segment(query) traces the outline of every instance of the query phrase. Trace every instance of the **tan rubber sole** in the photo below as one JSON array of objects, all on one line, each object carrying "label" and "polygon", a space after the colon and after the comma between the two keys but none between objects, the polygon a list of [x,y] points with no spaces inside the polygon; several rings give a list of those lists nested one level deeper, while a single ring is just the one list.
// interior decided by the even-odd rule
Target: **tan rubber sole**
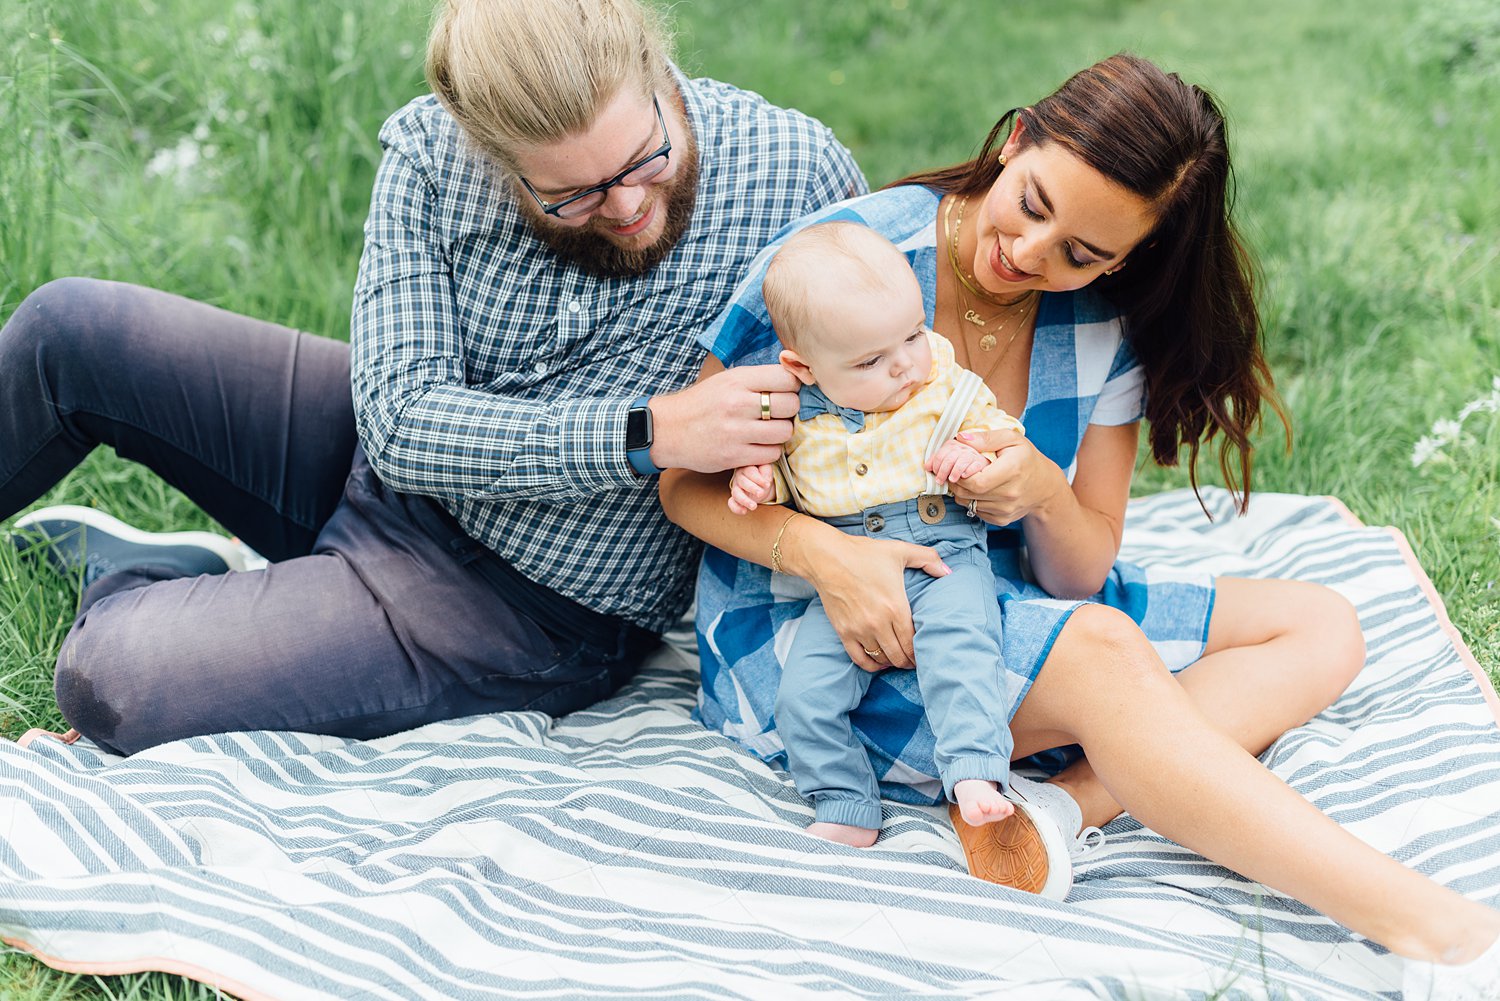
[{"label": "tan rubber sole", "polygon": [[983,880],[1039,895],[1047,882],[1049,871],[1048,854],[1041,834],[1025,810],[1017,808],[1011,816],[1001,821],[976,827],[968,824],[963,818],[956,804],[949,804],[949,814],[963,850],[971,875]]}]

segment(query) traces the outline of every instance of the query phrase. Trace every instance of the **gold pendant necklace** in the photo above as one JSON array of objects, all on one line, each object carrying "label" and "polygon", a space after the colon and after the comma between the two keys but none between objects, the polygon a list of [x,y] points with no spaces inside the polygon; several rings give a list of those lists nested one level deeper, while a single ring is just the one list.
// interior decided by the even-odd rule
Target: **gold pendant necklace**
[{"label": "gold pendant necklace", "polygon": [[[994,370],[1005,356],[1039,303],[1040,290],[1030,290],[1008,303],[999,303],[981,289],[962,269],[959,263],[958,250],[962,221],[968,198],[964,196],[960,202],[957,218],[952,219],[953,199],[945,206],[944,218],[945,228],[949,229],[948,253],[950,265],[957,280],[960,314],[964,321],[986,331],[977,342],[980,350],[987,353],[994,349],[999,341],[999,334],[1014,323],[1014,328],[1005,346],[984,377]],[[986,319],[975,309],[968,293],[987,300],[1000,309]],[[993,331],[988,331],[988,325],[1019,305],[1023,308],[1018,312],[1012,313]],[[964,342],[966,361],[968,354],[968,346],[966,338]]]}]

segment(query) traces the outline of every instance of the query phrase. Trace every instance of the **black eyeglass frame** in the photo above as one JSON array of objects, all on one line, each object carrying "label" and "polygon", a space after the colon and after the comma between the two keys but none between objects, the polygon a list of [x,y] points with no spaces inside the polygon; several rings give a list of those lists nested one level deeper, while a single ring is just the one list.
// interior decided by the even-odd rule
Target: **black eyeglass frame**
[{"label": "black eyeglass frame", "polygon": [[[567,207],[596,195],[606,195],[611,188],[621,185],[634,186],[628,182],[627,178],[658,159],[669,160],[672,145],[658,97],[653,94],[653,105],[663,137],[663,143],[653,152],[627,166],[607,181],[587,188],[559,201],[550,204],[542,200],[526,178],[518,174],[518,179],[545,214],[561,219],[579,218],[603,204],[604,198],[571,215],[562,214]],[[646,183],[667,167],[665,163],[650,175],[637,179],[636,184]]]}]

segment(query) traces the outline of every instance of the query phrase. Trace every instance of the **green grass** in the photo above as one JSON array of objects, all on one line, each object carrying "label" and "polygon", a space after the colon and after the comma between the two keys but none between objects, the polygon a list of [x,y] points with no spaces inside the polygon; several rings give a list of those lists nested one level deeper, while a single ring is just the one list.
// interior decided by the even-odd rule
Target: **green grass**
[{"label": "green grass", "polygon": [[[1500,659],[1500,414],[1476,413],[1463,426],[1467,436],[1418,468],[1411,449],[1434,424],[1489,394],[1500,369],[1500,265],[1500,20],[1492,0],[1216,0],[1073,0],[1051,5],[901,0],[808,4],[800,0],[704,0],[675,4],[681,62],[691,72],[719,76],[815,114],[838,131],[876,185],[920,167],[963,159],[1002,111],[1045,94],[1075,69],[1122,48],[1151,57],[1217,93],[1230,113],[1240,192],[1240,219],[1261,261],[1269,353],[1294,425],[1295,449],[1284,452],[1276,426],[1263,430],[1255,480],[1260,489],[1339,495],[1363,520],[1404,530],[1479,660],[1494,675]],[[344,337],[382,119],[422,89],[420,59],[430,7],[417,0],[223,3],[200,0],[6,0],[0,21],[0,320],[34,287],[57,275],[86,274],[148,284],[333,337]],[[50,696],[50,667],[75,601],[64,586],[28,573],[0,548],[0,732],[61,724]],[[103,505],[148,527],[201,526],[206,519],[180,496],[110,455],[95,455],[45,500]],[[164,975],[100,980],[52,974],[26,958],[0,961],[0,998],[205,998],[213,991]],[[1142,466],[1138,494],[1186,484],[1185,472]],[[165,151],[193,164],[172,173]]]}]

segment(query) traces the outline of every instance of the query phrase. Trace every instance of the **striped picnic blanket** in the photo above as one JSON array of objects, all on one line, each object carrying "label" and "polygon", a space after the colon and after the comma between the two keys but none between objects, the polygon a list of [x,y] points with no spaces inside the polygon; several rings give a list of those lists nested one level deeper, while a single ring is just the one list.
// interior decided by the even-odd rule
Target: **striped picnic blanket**
[{"label": "striped picnic blanket", "polygon": [[[243,998],[315,999],[668,998],[1363,998],[1390,996],[1398,984],[1398,961],[1295,902],[1231,874],[1122,817],[1108,827],[1108,844],[1080,864],[1069,901],[1056,904],[968,878],[956,840],[940,811],[891,804],[878,845],[855,850],[802,835],[811,813],[784,775],[689,719],[697,685],[693,657],[669,647],[618,697],[556,721],[532,712],[465,719],[368,742],[263,731],[184,740],[124,759],[39,734],[0,747],[0,937],[63,969],[110,973],[160,969],[207,981]],[[1264,757],[1276,771],[1362,838],[1479,900],[1500,895],[1500,741],[1491,692],[1403,541],[1393,530],[1359,527],[1336,501],[1258,494],[1248,519],[1231,519],[1227,496],[1207,494],[1218,521],[1206,523],[1191,495],[1175,492],[1131,504],[1125,558],[1246,575],[1299,577],[1331,583],[1357,602],[1368,640],[1370,664],[1348,693],[1320,718],[1280,739]]]}]

